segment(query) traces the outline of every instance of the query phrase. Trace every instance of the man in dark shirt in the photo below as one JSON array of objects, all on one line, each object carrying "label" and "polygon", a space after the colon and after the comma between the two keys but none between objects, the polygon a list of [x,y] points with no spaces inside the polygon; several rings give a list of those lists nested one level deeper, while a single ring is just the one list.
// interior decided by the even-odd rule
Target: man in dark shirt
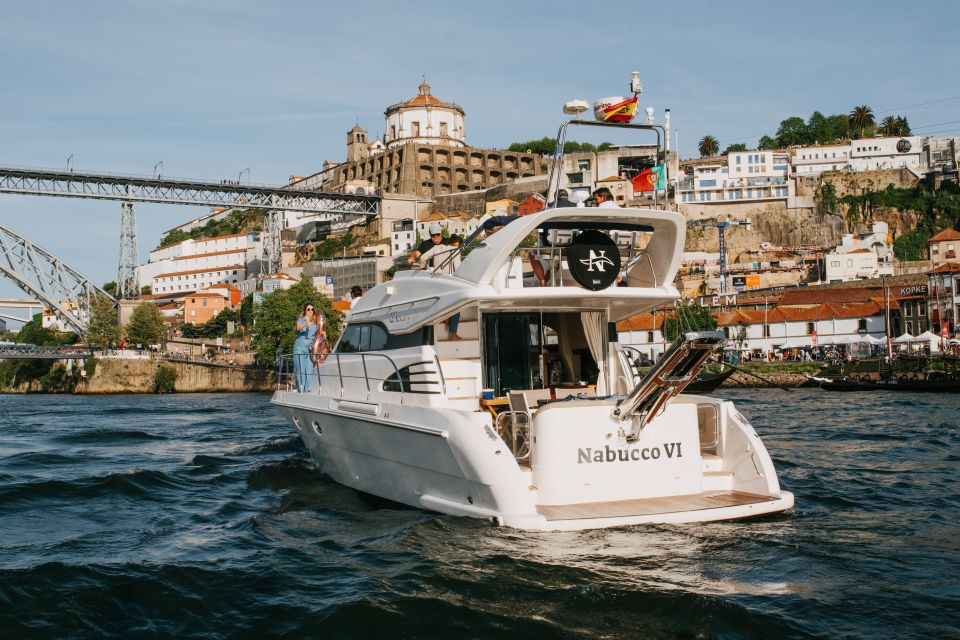
[{"label": "man in dark shirt", "polygon": [[569,200],[568,195],[569,195],[566,189],[559,189],[557,201],[555,208],[572,207],[576,207],[576,204]]},{"label": "man in dark shirt", "polygon": [[411,253],[407,260],[407,264],[411,266],[424,253],[434,246],[438,245],[443,243],[442,233],[443,229],[439,222],[434,221],[430,223],[429,228],[430,237],[420,243],[415,251]]}]

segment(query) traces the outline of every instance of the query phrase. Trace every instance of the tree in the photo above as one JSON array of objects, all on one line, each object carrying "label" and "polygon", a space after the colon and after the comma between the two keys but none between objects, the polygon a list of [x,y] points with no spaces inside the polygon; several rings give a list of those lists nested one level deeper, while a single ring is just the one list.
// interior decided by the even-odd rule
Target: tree
[{"label": "tree", "polygon": [[896,132],[892,135],[903,136],[911,136],[911,130],[906,117],[902,116],[898,116],[895,120],[895,126],[894,131]]},{"label": "tree", "polygon": [[324,314],[326,321],[326,330],[329,341],[332,345],[341,332],[341,315],[333,309],[331,300],[316,290],[308,277],[304,275],[299,283],[285,290],[277,290],[267,295],[255,309],[255,333],[252,340],[252,344],[262,363],[273,363],[278,349],[282,355],[292,353],[295,337],[295,323],[305,305],[309,303]]},{"label": "tree", "polygon": [[149,285],[144,285],[141,289],[140,293],[142,297],[143,296],[151,295],[152,293],[152,287]]},{"label": "tree", "polygon": [[834,141],[849,138],[849,117],[844,114],[836,114],[827,117],[828,122],[830,123]]},{"label": "tree", "polygon": [[819,111],[815,111],[810,117],[806,125],[807,135],[808,144],[823,144],[833,142],[836,138],[831,121]]},{"label": "tree", "polygon": [[797,145],[804,145],[809,143],[808,132],[807,126],[803,119],[799,117],[791,117],[781,121],[775,137],[778,146],[782,148]]},{"label": "tree", "polygon": [[732,152],[741,152],[749,150],[746,145],[747,144],[739,143],[729,145],[724,151],[720,154],[725,156]]},{"label": "tree", "polygon": [[893,116],[887,116],[879,123],[879,133],[888,136],[895,136],[897,127],[896,118]]},{"label": "tree", "polygon": [[148,345],[159,343],[165,328],[162,316],[158,308],[149,302],[144,302],[134,308],[126,329],[128,339],[131,343]]},{"label": "tree", "polygon": [[115,298],[117,297],[118,290],[118,286],[116,282],[112,281],[104,284],[102,288],[107,293]]},{"label": "tree", "polygon": [[91,308],[90,317],[86,334],[86,341],[90,346],[101,350],[106,349],[109,345],[118,341],[120,337],[120,328],[118,320],[118,312],[114,302],[108,297],[100,292],[91,298]]},{"label": "tree", "polygon": [[251,293],[244,297],[241,303],[239,315],[239,320],[242,326],[248,329],[253,326],[254,314],[253,294]]},{"label": "tree", "polygon": [[688,305],[684,304],[677,306],[675,313],[664,319],[662,332],[665,338],[670,341],[676,340],[680,331],[684,333],[694,331],[712,331],[717,329],[717,323],[709,309],[694,302]]},{"label": "tree", "polygon": [[758,150],[772,150],[777,148],[777,142],[769,136],[765,135],[759,139],[758,146]]},{"label": "tree", "polygon": [[849,116],[849,124],[851,129],[859,130],[861,139],[863,137],[866,129],[875,126],[874,115],[871,108],[866,105],[861,105],[855,107],[851,112]]},{"label": "tree", "polygon": [[177,244],[186,240],[190,239],[190,234],[187,232],[180,229],[173,229],[163,236],[159,244],[160,248],[174,244]]},{"label": "tree", "polygon": [[706,135],[700,140],[698,148],[701,157],[709,157],[717,155],[719,151],[719,144],[716,138],[711,135]]}]

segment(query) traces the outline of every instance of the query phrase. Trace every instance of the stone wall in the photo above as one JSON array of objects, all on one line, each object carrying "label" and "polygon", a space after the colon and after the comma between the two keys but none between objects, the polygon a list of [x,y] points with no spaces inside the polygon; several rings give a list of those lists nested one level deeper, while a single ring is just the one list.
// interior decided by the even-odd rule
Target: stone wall
[{"label": "stone wall", "polygon": [[266,392],[275,389],[274,375],[272,371],[239,367],[226,367],[201,363],[192,363],[158,360],[120,359],[100,359],[93,377],[81,383],[74,390],[78,394],[139,393],[152,393],[155,371],[161,365],[173,368],[177,373],[175,392]]}]

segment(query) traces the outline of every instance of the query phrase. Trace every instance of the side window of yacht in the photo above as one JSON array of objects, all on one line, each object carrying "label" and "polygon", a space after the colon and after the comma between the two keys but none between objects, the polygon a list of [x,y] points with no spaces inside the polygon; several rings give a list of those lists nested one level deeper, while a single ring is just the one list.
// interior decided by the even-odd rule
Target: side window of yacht
[{"label": "side window of yacht", "polygon": [[361,324],[351,324],[346,327],[341,337],[336,350],[339,353],[362,352],[400,349],[432,344],[432,327],[426,327],[409,334],[389,334],[380,323],[363,323]]}]

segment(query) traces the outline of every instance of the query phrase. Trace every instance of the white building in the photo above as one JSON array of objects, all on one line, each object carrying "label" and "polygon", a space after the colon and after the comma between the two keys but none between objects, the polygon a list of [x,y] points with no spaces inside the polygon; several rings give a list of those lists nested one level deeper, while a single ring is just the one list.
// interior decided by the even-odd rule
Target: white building
[{"label": "white building", "polygon": [[680,203],[752,202],[756,201],[787,200],[792,188],[787,179],[789,173],[788,154],[781,151],[750,151],[746,152],[733,152],[724,157],[718,158],[716,163],[693,165],[691,173],[678,183],[677,198]]},{"label": "white building", "polygon": [[852,141],[849,166],[854,171],[864,171],[882,169],[896,169],[900,168],[917,169],[922,165],[922,140],[920,136],[870,138]]},{"label": "white building", "polygon": [[824,267],[825,279],[830,283],[894,275],[894,257],[888,225],[884,222],[874,222],[871,233],[861,234],[845,234],[842,238],[842,243],[824,256]]},{"label": "white building", "polygon": [[404,102],[390,106],[385,110],[386,122],[385,142],[387,149],[412,142],[422,144],[443,144],[448,146],[465,147],[464,118],[465,114],[463,108],[453,103],[447,103],[431,95],[429,86],[425,80],[420,84],[418,95]]},{"label": "white building", "polygon": [[139,286],[150,285],[153,294],[162,294],[202,290],[214,284],[229,283],[235,284],[245,279],[248,271],[259,258],[259,242],[257,234],[234,234],[199,240],[192,239],[151,251],[148,262],[136,269]]},{"label": "white building", "polygon": [[848,169],[851,151],[851,145],[847,143],[798,148],[792,151],[790,158],[792,168],[791,175],[816,175],[828,171],[836,171]]},{"label": "white building", "polygon": [[416,242],[416,231],[414,227],[414,221],[408,218],[392,222],[391,234],[391,245],[392,255],[399,255],[414,249]]}]

